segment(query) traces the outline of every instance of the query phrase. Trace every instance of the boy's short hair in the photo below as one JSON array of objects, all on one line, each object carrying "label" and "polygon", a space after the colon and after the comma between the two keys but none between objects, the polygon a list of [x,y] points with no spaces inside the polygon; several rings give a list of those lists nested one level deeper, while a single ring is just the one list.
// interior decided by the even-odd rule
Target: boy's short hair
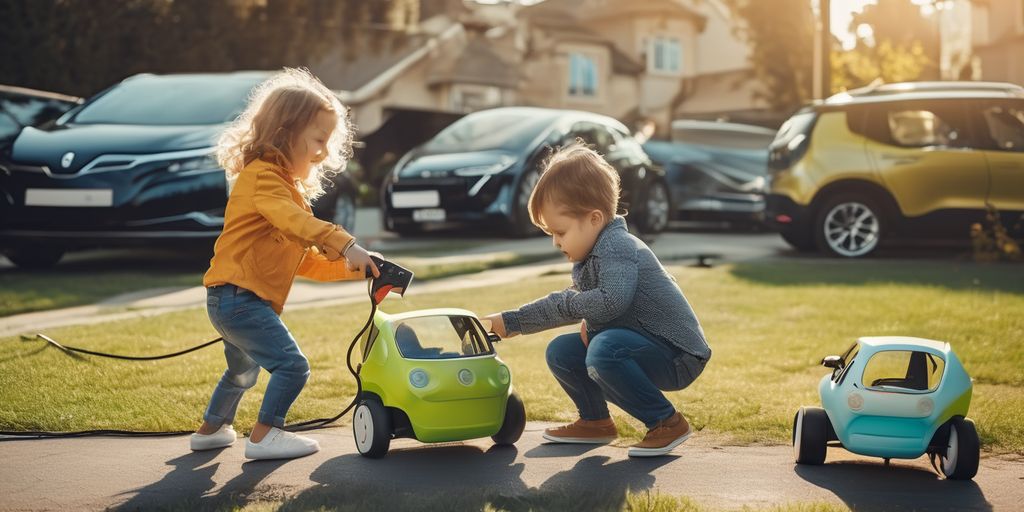
[{"label": "boy's short hair", "polygon": [[577,138],[575,142],[556,151],[547,159],[540,177],[529,199],[529,213],[532,223],[542,229],[547,229],[541,217],[541,209],[550,202],[565,209],[569,215],[582,216],[594,210],[602,211],[608,221],[613,218],[618,208],[618,201],[620,194],[620,178],[617,171],[595,151],[586,145],[582,139]]}]

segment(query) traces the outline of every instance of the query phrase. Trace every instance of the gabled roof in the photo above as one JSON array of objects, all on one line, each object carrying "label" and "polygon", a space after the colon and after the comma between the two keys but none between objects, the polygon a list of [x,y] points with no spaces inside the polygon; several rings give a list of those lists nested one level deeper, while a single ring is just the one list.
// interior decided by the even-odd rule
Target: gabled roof
[{"label": "gabled roof", "polygon": [[702,32],[707,19],[704,15],[676,0],[546,0],[520,10],[519,16],[534,19],[541,17],[550,18],[563,21],[579,21],[605,19],[611,17],[620,18],[625,15],[642,14],[663,15],[667,12],[675,13],[690,18],[696,22]]},{"label": "gabled roof", "polygon": [[465,46],[459,54],[440,57],[429,73],[427,80],[428,85],[433,85],[453,83],[466,83],[493,86],[509,89],[514,89],[519,86],[520,74],[515,64],[507,62],[493,49],[484,36],[470,37]]}]

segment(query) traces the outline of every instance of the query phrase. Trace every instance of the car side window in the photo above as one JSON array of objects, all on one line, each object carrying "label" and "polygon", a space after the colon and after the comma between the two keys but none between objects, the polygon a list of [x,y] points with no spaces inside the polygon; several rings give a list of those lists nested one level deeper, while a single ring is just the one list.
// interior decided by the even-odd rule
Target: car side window
[{"label": "car side window", "polygon": [[849,370],[855,360],[860,348],[860,343],[854,343],[841,357],[842,365],[834,370],[833,373],[832,380],[838,384],[841,384]]},{"label": "car side window", "polygon": [[864,135],[876,141],[895,146],[907,148],[929,148],[950,149],[969,148],[974,146],[970,134],[970,125],[966,111],[966,106],[961,102],[896,102],[880,105],[866,110],[863,128]]},{"label": "car side window", "polygon": [[944,370],[944,359],[925,351],[888,350],[875,353],[867,362],[863,373],[862,384],[866,387],[889,391],[934,391],[938,386]]},{"label": "car side window", "polygon": [[1024,102],[999,102],[985,105],[980,113],[983,121],[980,136],[987,142],[986,147],[994,150],[1012,152],[1024,152]]},{"label": "car side window", "polygon": [[581,139],[589,146],[602,155],[609,153],[615,141],[610,133],[606,129],[595,123],[585,122],[581,122],[575,124],[570,132],[568,143],[573,142],[577,137]]}]

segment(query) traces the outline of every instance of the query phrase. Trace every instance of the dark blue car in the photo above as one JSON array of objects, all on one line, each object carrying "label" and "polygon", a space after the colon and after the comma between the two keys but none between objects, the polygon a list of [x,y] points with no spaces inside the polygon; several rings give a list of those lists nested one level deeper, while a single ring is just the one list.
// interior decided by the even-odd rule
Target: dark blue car
[{"label": "dark blue car", "polygon": [[475,224],[518,236],[540,233],[530,222],[527,209],[529,196],[538,179],[543,161],[551,148],[568,144],[579,138],[593,147],[619,172],[622,186],[621,207],[627,212],[630,227],[643,234],[657,234],[666,228],[670,208],[670,200],[663,170],[653,163],[621,123],[606,116],[576,111],[523,107],[506,107],[472,113],[452,124],[426,143],[414,149],[401,158],[383,184],[382,200],[385,228],[403,234],[418,232],[428,225]]},{"label": "dark blue car", "polygon": [[[102,92],[47,125],[24,128],[15,139],[9,155],[0,162],[0,249],[17,265],[31,269],[55,265],[66,251],[101,247],[200,244],[211,245],[222,229],[227,193],[225,174],[213,157],[215,142],[224,127],[242,111],[253,87],[271,75],[267,72],[241,72],[217,74],[136,75]],[[333,187],[313,205],[316,216],[350,227],[353,221],[355,188],[346,173],[339,173]]]}]

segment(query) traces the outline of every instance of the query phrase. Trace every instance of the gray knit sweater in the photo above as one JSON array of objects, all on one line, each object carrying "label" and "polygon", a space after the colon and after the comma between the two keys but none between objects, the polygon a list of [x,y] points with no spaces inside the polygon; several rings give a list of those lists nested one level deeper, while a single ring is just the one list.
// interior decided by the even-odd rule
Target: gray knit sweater
[{"label": "gray knit sweater", "polygon": [[646,244],[628,232],[624,217],[616,216],[600,233],[590,254],[582,261],[574,264],[572,272],[573,286],[527,304],[516,310],[503,312],[502,317],[507,332],[528,334],[585,320],[591,337],[603,329],[617,327],[630,329],[705,360],[710,358],[711,352],[699,322],[673,277],[666,271]]}]

